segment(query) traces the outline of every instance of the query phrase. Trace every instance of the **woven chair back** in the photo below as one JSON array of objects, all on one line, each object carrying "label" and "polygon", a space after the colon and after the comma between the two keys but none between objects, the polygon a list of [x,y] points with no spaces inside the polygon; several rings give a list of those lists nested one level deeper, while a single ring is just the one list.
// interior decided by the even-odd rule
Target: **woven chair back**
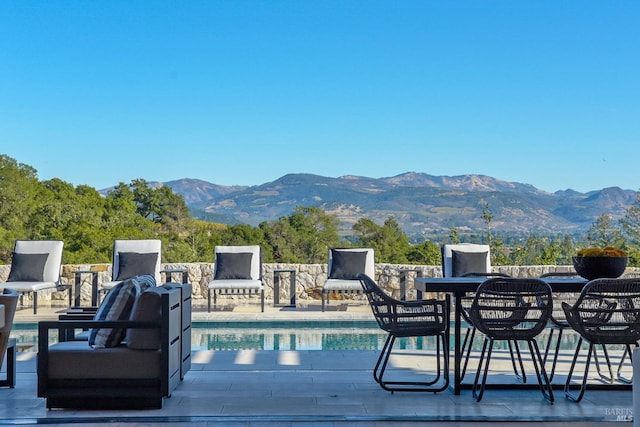
[{"label": "woven chair back", "polygon": [[388,295],[368,276],[361,273],[358,277],[372,309],[373,314],[380,328],[396,336],[425,336],[439,334],[447,329],[449,321],[449,313],[446,301],[433,299],[429,300],[405,301],[396,300]]},{"label": "woven chair back", "polygon": [[563,303],[563,308],[570,326],[575,330],[586,340],[598,344],[633,344],[640,340],[640,278],[630,278],[626,279],[596,279],[587,283],[574,305]]},{"label": "woven chair back", "polygon": [[469,310],[469,316],[474,326],[481,332],[494,339],[521,340],[528,340],[538,335],[544,329],[552,311],[552,290],[543,280],[528,278],[491,278],[481,284],[478,289]]}]

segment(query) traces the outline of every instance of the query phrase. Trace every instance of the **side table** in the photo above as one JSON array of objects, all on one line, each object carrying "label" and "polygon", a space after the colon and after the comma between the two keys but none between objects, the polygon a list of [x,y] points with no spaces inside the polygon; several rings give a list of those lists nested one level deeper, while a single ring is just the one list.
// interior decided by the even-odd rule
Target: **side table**
[{"label": "side table", "polygon": [[[422,270],[418,268],[412,268],[408,269],[399,269],[400,275],[400,298],[402,301],[406,300],[406,286],[408,275],[411,273],[415,273],[416,277],[422,277]],[[420,299],[422,298],[417,298]]]},{"label": "side table", "polygon": [[98,271],[94,270],[77,270],[73,272],[75,276],[74,287],[74,307],[80,307],[81,299],[81,279],[82,275],[87,274],[92,274],[91,283],[92,287],[91,294],[91,306],[96,307],[98,304]]},{"label": "side table", "polygon": [[[296,270],[292,269],[279,269],[274,271],[274,306],[296,307]],[[289,292],[290,304],[280,304],[280,276],[283,274],[289,274],[289,285],[290,283]]]},{"label": "side table", "polygon": [[182,274],[182,280],[180,283],[184,284],[188,283],[188,270],[185,268],[179,268],[177,269],[165,269],[160,272],[161,274],[165,274],[165,282],[172,282],[174,273],[178,274],[178,273]]}]

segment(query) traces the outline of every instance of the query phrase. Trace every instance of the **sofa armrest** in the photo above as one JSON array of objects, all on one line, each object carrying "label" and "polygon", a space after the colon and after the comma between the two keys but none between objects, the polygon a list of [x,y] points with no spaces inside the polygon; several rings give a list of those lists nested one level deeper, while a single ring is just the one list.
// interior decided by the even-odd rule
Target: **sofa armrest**
[{"label": "sofa armrest", "polygon": [[[93,320],[98,307],[75,307],[77,308],[70,309],[58,316],[58,320],[73,320],[77,321],[82,320]],[[73,341],[78,340],[82,341],[88,339],[87,334],[83,333],[77,334],[75,330],[79,328],[67,327],[59,327],[59,341]],[[81,331],[86,332],[88,328],[82,328]]]}]

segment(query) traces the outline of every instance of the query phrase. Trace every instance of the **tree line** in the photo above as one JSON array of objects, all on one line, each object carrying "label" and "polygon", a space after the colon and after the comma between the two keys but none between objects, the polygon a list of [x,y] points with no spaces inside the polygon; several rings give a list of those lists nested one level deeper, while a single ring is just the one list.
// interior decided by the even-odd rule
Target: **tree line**
[{"label": "tree line", "polygon": [[363,217],[354,224],[350,235],[340,234],[338,218],[316,207],[297,206],[291,214],[272,221],[265,221],[255,227],[245,224],[229,225],[207,222],[193,218],[183,198],[166,186],[154,188],[143,179],[137,179],[128,184],[120,183],[104,197],[93,187],[84,185],[74,186],[57,178],[40,181],[34,168],[0,154],[0,263],[10,263],[15,239],[52,239],[65,241],[63,262],[67,264],[107,263],[111,261],[114,239],[161,239],[163,243],[163,262],[213,262],[214,246],[256,244],[263,248],[263,262],[300,263],[325,263],[331,247],[373,247],[378,263],[440,265],[440,244],[465,241],[490,244],[493,265],[568,265],[577,248],[588,246],[615,246],[629,252],[629,265],[637,265],[640,258],[640,196],[628,210],[624,218],[616,222],[604,213],[594,222],[585,236],[580,238],[568,235],[545,236],[532,233],[519,239],[507,241],[491,228],[493,218],[488,205],[484,206],[482,216],[486,228],[470,236],[453,227],[444,241],[411,243],[392,215],[380,225]]}]

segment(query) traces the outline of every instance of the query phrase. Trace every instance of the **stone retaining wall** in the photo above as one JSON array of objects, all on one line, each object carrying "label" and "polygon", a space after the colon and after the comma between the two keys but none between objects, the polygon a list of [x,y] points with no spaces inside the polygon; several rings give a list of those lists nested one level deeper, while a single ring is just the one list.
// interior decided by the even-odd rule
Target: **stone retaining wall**
[{"label": "stone retaining wall", "polygon": [[[273,299],[273,271],[280,269],[291,269],[296,270],[296,297],[298,301],[311,300],[320,300],[321,289],[328,275],[327,264],[265,264],[262,269],[263,279],[265,286],[265,299],[269,301]],[[395,297],[399,297],[401,269],[419,270],[424,277],[442,277],[441,266],[387,264],[379,263],[376,267],[375,279],[380,286]],[[213,276],[213,263],[171,263],[163,265],[163,269],[187,269],[189,277],[189,282],[193,284],[193,298],[198,299],[207,298],[207,285]],[[537,266],[495,266],[494,271],[507,274],[513,277],[537,277],[547,272],[560,271],[572,271],[574,267],[567,265],[560,266],[541,265]],[[62,265],[62,284],[73,284],[75,270],[100,270],[98,276],[99,283],[109,281],[111,277],[111,264],[84,264],[80,265]],[[81,293],[84,306],[89,304],[91,289],[91,275],[83,275]],[[416,273],[409,273],[407,284],[407,299],[415,299],[415,292],[412,284]],[[288,293],[288,279],[284,276],[280,286],[281,302],[286,300]],[[10,265],[0,265],[0,282],[4,282],[8,277],[10,270]],[[640,268],[628,267],[625,274],[640,275]],[[52,298],[62,299],[67,296],[61,292],[52,292]],[[172,281],[181,281],[181,274],[176,274]],[[233,298],[244,298],[240,296]]]}]

